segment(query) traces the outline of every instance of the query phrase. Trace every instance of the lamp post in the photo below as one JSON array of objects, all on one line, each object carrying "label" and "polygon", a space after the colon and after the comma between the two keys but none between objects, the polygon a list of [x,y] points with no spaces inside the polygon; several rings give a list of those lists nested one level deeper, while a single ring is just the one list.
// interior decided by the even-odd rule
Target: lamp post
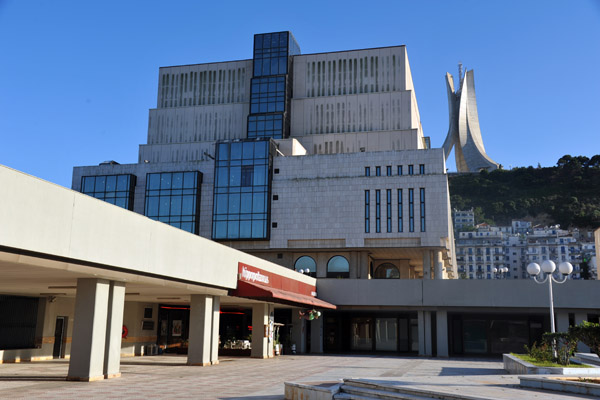
[{"label": "lamp post", "polygon": [[500,267],[496,268],[497,267],[493,268],[493,271],[495,275],[495,278],[498,279],[506,278],[506,275],[508,271],[508,268],[506,267]]},{"label": "lamp post", "polygon": [[[536,263],[530,263],[527,267],[527,272],[532,276],[534,281],[539,284],[543,284],[548,280],[549,290],[550,312],[551,332],[556,333],[554,317],[554,310],[553,299],[552,282],[560,284],[564,283],[573,270],[573,266],[568,262],[561,262],[559,265],[559,271],[562,275],[562,279],[558,279],[553,276],[553,274],[556,268],[556,264],[551,260],[544,260],[541,266]],[[553,354],[555,358],[557,357],[556,345],[553,341]],[[539,279],[538,278],[540,272],[543,272],[544,277]]]}]

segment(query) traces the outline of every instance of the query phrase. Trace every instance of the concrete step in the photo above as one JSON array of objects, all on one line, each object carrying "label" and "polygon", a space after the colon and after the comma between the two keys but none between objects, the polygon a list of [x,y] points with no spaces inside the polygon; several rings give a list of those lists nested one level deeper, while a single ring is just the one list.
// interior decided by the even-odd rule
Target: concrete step
[{"label": "concrete step", "polygon": [[430,400],[435,397],[424,396],[411,393],[389,390],[386,388],[372,388],[362,387],[358,385],[349,385],[343,384],[340,389],[341,393],[350,397],[341,397],[339,398],[362,400],[372,400],[370,399],[379,400]]},{"label": "concrete step", "polygon": [[371,397],[358,396],[358,395],[347,393],[339,393],[333,396],[333,400],[379,400],[379,399]]},{"label": "concrete step", "polygon": [[373,381],[357,379],[344,379],[344,384],[340,387],[340,392],[345,393],[354,393],[358,395],[369,396],[378,399],[383,399],[387,400],[400,399],[422,400],[429,399],[464,400],[476,400],[489,399],[484,397],[454,394],[440,391],[412,388],[403,386],[387,385],[378,383]]}]

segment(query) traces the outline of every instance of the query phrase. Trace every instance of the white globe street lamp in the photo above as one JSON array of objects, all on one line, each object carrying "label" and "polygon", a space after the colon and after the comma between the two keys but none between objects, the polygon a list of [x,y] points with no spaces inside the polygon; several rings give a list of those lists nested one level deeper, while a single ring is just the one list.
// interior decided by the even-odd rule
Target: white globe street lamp
[{"label": "white globe street lamp", "polygon": [[[549,288],[550,312],[551,332],[556,333],[555,327],[553,299],[552,282],[560,284],[564,283],[573,270],[573,266],[568,262],[561,262],[559,265],[559,271],[562,275],[561,279],[554,278],[553,273],[556,268],[556,264],[551,260],[544,260],[541,266],[536,263],[530,263],[527,267],[527,271],[536,283],[543,284],[548,280]],[[553,351],[555,359],[557,355],[555,343],[553,343]],[[540,272],[543,272],[544,278],[537,278],[540,276]]]},{"label": "white globe street lamp", "polygon": [[496,279],[499,279],[506,278],[507,272],[510,270],[506,267],[497,267],[499,268],[494,267],[493,270]]}]

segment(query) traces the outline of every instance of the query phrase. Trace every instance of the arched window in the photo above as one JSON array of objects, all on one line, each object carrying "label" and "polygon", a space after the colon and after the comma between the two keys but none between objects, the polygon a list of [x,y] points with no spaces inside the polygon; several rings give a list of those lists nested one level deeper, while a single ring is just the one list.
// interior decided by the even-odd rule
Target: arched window
[{"label": "arched window", "polygon": [[306,274],[306,270],[311,271],[307,274],[312,277],[316,277],[316,263],[312,257],[308,256],[302,256],[296,260],[294,267],[295,270],[298,271],[303,270]]},{"label": "arched window", "polygon": [[328,262],[327,267],[327,278],[349,278],[349,264],[346,258],[340,255],[332,257]]},{"label": "arched window", "polygon": [[378,266],[375,272],[374,277],[376,279],[400,279],[400,274],[398,268],[394,265],[390,263],[385,263]]}]

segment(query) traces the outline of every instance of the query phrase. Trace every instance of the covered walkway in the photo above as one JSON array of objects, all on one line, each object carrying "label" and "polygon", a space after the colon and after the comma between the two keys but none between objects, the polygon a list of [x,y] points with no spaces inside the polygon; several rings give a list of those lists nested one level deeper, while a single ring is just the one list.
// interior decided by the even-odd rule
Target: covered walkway
[{"label": "covered walkway", "polygon": [[[32,360],[39,361],[70,356],[67,380],[91,381],[120,376],[120,358],[122,353],[139,354],[147,344],[157,344],[157,304],[190,304],[187,364],[204,366],[218,364],[220,301],[232,302],[229,291],[235,289],[242,278],[238,272],[242,265],[304,289],[305,300],[314,298],[316,280],[288,269],[90,197],[5,167],[0,166],[0,225],[0,295],[6,295],[5,305],[17,295],[25,301],[14,301],[14,310],[6,306],[2,310],[6,326],[0,339],[0,362]],[[253,343],[253,356],[264,358],[273,357],[272,303],[240,299],[253,308],[253,324],[265,332],[264,337],[257,335]],[[25,333],[24,346],[14,347],[15,339]],[[292,289],[286,296],[298,295]],[[172,330],[182,325],[174,324]],[[268,289],[269,283],[261,282]],[[9,342],[14,346],[2,345]]]}]

